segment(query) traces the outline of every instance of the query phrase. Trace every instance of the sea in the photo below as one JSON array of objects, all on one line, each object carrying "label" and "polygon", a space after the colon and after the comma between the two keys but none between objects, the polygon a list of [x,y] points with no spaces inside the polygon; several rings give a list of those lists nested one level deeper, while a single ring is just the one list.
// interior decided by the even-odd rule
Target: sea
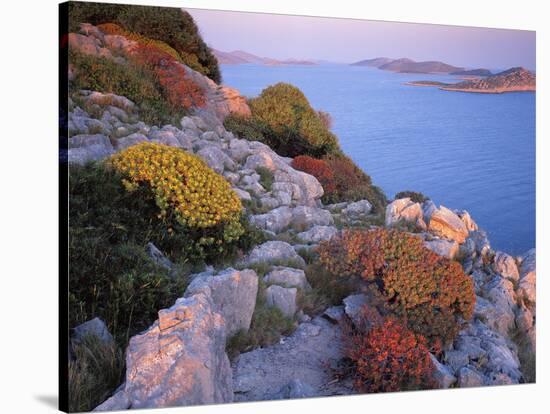
[{"label": "sea", "polygon": [[536,147],[535,122],[535,92],[488,94],[443,91],[433,87],[409,86],[407,82],[418,80],[432,80],[444,82],[457,82],[458,78],[450,75],[404,74],[385,71],[374,68],[337,64],[270,66],[246,64],[242,65],[222,65],[223,82],[249,97],[257,96],[265,87],[280,82],[287,82],[301,88],[314,108],[330,113],[333,121],[332,130],[339,138],[342,149],[354,160],[391,199],[398,191],[411,190],[423,192],[436,203],[454,209],[467,210],[482,229],[487,232],[493,249],[517,255],[535,247],[536,236],[535,215],[535,151]]}]

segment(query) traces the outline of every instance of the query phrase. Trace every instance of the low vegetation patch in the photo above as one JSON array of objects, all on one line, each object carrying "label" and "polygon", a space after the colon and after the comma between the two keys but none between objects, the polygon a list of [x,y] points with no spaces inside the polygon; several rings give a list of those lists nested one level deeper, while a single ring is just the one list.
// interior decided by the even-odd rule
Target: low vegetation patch
[{"label": "low vegetation patch", "polygon": [[421,239],[413,235],[395,230],[375,229],[373,230],[350,230],[344,231],[327,242],[322,242],[319,249],[321,264],[335,277],[355,279],[359,277],[367,283],[374,297],[378,299],[385,312],[390,312],[406,321],[408,327],[413,331],[424,336],[434,345],[446,344],[453,340],[461,327],[462,321],[471,319],[475,302],[473,281],[465,275],[459,263],[440,256],[425,247]]},{"label": "low vegetation patch", "polygon": [[422,193],[421,192],[409,191],[401,191],[403,192],[398,192],[395,196],[394,200],[405,198],[410,198],[412,202],[422,203],[430,199]]},{"label": "low vegetation patch", "polygon": [[86,55],[70,50],[69,59],[76,69],[74,78],[70,83],[71,91],[86,90],[99,91],[124,96],[136,103],[140,109],[140,117],[145,123],[160,125],[177,122],[185,114],[184,107],[175,108],[171,106],[163,93],[163,89],[156,75],[147,67],[130,62],[123,65],[106,58]]},{"label": "low vegetation patch", "polygon": [[277,308],[268,306],[265,297],[265,285],[260,281],[255,309],[252,318],[250,329],[247,331],[240,331],[227,340],[226,350],[231,360],[243,352],[247,352],[256,348],[268,346],[278,342],[283,335],[288,335],[292,333],[296,327],[295,321],[287,317]]},{"label": "low vegetation patch", "polygon": [[74,360],[70,360],[68,365],[69,383],[69,412],[85,412],[90,411],[110,396],[112,392],[123,380],[125,368],[123,354],[116,344],[106,344],[102,342],[95,336],[89,335],[79,344],[73,347]]},{"label": "low vegetation patch", "polygon": [[198,29],[191,15],[179,8],[117,4],[112,4],[81,2],[70,2],[69,7],[69,31],[78,32],[80,23],[89,23],[96,25],[107,23],[113,23],[118,25],[128,32],[165,43],[178,53],[181,59],[189,66],[218,83],[221,81],[221,74],[217,60],[201,37]]}]

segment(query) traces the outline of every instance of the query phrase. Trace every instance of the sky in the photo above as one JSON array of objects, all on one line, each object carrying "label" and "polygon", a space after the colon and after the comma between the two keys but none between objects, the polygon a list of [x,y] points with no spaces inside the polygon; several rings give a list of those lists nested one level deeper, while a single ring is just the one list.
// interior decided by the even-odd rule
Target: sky
[{"label": "sky", "polygon": [[280,59],[311,59],[347,63],[378,57],[400,58],[405,57],[415,60],[439,60],[452,65],[471,68],[505,69],[521,65],[535,71],[536,61],[535,31],[480,28],[410,23],[401,23],[363,20],[328,18],[190,9],[186,9],[194,18],[203,37],[209,46],[222,51],[242,50],[259,56]]}]

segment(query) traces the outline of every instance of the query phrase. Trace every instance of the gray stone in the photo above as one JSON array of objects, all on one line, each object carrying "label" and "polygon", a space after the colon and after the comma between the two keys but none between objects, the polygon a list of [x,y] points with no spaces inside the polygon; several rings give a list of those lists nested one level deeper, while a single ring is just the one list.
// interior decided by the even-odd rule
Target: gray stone
[{"label": "gray stone", "polygon": [[453,374],[449,368],[442,364],[430,353],[430,358],[434,367],[434,371],[433,375],[435,380],[439,386],[439,388],[448,388],[456,382],[456,378]]},{"label": "gray stone", "polygon": [[473,220],[468,212],[464,210],[454,210],[455,214],[462,220],[466,227],[469,232],[478,230],[478,226],[474,220]]},{"label": "gray stone", "polygon": [[487,255],[491,250],[490,243],[487,237],[486,231],[481,230],[477,230],[479,231],[474,231],[469,233],[469,238],[474,242],[476,252],[481,256]]},{"label": "gray stone", "polygon": [[479,387],[484,385],[484,379],[483,375],[473,369],[469,367],[462,367],[458,373],[458,385],[460,388],[475,387]]},{"label": "gray stone", "polygon": [[496,252],[494,259],[493,266],[494,271],[498,273],[502,276],[513,281],[519,281],[519,272],[517,266],[513,257],[505,253],[498,251],[500,252]]},{"label": "gray stone", "polygon": [[350,203],[342,210],[342,214],[352,218],[357,218],[368,215],[372,211],[372,207],[371,203],[367,200],[361,200],[359,201]]},{"label": "gray stone", "polygon": [[241,162],[244,160],[252,153],[248,145],[248,141],[239,139],[232,139],[229,143],[229,147],[228,151],[231,158],[237,162]]},{"label": "gray stone", "polygon": [[225,170],[223,169],[235,170],[236,166],[233,160],[226,155],[222,150],[215,146],[209,146],[203,148],[197,152],[197,155],[201,157],[214,171],[221,174]]},{"label": "gray stone", "polygon": [[291,245],[282,241],[269,241],[255,247],[246,258],[244,262],[248,264],[265,263],[270,264],[278,264],[282,262],[291,262],[299,267],[305,267],[305,262],[295,251]]},{"label": "gray stone", "polygon": [[341,306],[333,306],[328,308],[324,311],[323,316],[334,322],[341,322],[345,316],[344,306],[339,305]]},{"label": "gray stone", "polygon": [[305,230],[315,225],[319,225],[326,226],[334,224],[334,221],[331,213],[320,208],[308,206],[297,206],[292,211],[291,226],[299,231]]},{"label": "gray stone", "polygon": [[509,308],[502,309],[491,302],[481,297],[477,296],[474,312],[474,316],[478,318],[486,324],[487,326],[505,336],[509,334],[510,330],[514,327],[514,312]]},{"label": "gray stone", "polygon": [[144,135],[140,133],[134,133],[127,136],[120,138],[116,139],[115,147],[117,151],[120,151],[127,148],[142,142],[144,142],[148,141],[146,137]]},{"label": "gray stone", "polygon": [[423,216],[424,222],[428,225],[430,220],[433,213],[433,212],[437,210],[437,206],[435,204],[432,200],[428,199],[428,200],[424,201],[422,205]]},{"label": "gray stone", "polygon": [[282,206],[269,211],[268,213],[250,216],[250,222],[260,228],[266,230],[271,231],[275,233],[279,233],[287,229],[291,222],[292,218],[292,210],[288,207]]},{"label": "gray stone", "polygon": [[146,331],[131,338],[126,353],[126,382],[123,390],[132,408],[155,408],[176,406],[232,402],[233,398],[232,380],[229,361],[225,351],[226,333],[223,317],[214,310],[211,300],[207,295],[200,293],[190,297],[178,299],[175,305],[168,309],[159,311],[159,319]]},{"label": "gray stone", "polygon": [[86,337],[90,336],[94,336],[98,339],[103,343],[107,345],[113,344],[114,340],[107,327],[105,323],[101,319],[95,318],[81,324],[74,328],[71,337],[71,341],[76,345],[82,343]]},{"label": "gray stone", "polygon": [[239,271],[231,268],[229,268],[216,275],[211,276],[207,275],[194,278],[185,291],[185,298],[202,292],[212,298],[215,310],[220,313],[225,322],[226,334],[230,336],[242,330],[246,331],[249,329],[256,303],[256,299],[258,288],[258,277],[254,271],[249,269]]},{"label": "gray stone", "polygon": [[340,381],[334,382],[330,371],[326,366],[337,366],[338,362],[343,356],[342,333],[340,325],[332,323],[318,316],[310,322],[301,324],[295,332],[278,343],[272,346],[261,348],[242,354],[233,362],[235,401],[247,401],[270,400],[292,381],[296,380],[309,385],[314,391],[316,396],[354,393],[351,387],[347,387]]},{"label": "gray stone", "polygon": [[307,231],[303,232],[297,234],[298,239],[306,243],[318,243],[325,240],[330,240],[337,232],[336,227],[332,226],[315,225]]},{"label": "gray stone", "polygon": [[250,193],[237,187],[233,187],[233,190],[241,200],[246,201],[251,201],[252,199]]},{"label": "gray stone", "polygon": [[194,122],[191,118],[186,116],[181,119],[180,123],[183,129],[197,130],[198,129]]},{"label": "gray stone", "polygon": [[94,409],[93,412],[118,411],[125,410],[130,408],[131,404],[130,399],[129,401],[128,395],[123,390],[116,392],[116,393]]},{"label": "gray stone", "polygon": [[306,398],[310,398],[316,396],[316,392],[310,385],[299,380],[294,379],[284,386],[275,397],[274,399],[289,399]]},{"label": "gray stone", "polygon": [[150,241],[146,246],[146,250],[149,256],[156,264],[168,270],[172,270],[173,266],[172,262]]},{"label": "gray stone", "polygon": [[520,279],[517,293],[519,297],[531,304],[536,303],[536,253],[535,249],[530,249],[522,258],[520,269]]},{"label": "gray stone", "polygon": [[266,296],[266,301],[268,306],[272,306],[278,308],[286,317],[292,318],[296,312],[296,304],[297,288],[286,288],[276,285],[272,285],[267,288],[265,292]]},{"label": "gray stone", "polygon": [[457,242],[453,240],[437,239],[433,239],[435,240],[424,241],[424,246],[441,256],[451,259],[455,258],[459,250],[459,246]]},{"label": "gray stone", "polygon": [[264,282],[268,284],[274,284],[279,285],[285,287],[294,287],[306,290],[311,288],[306,278],[305,272],[300,269],[291,268],[287,267],[278,266],[264,276]]},{"label": "gray stone", "polygon": [[385,225],[389,227],[393,226],[403,221],[406,222],[413,223],[423,230],[427,228],[426,224],[423,219],[423,213],[421,205],[412,201],[409,197],[395,200],[386,206],[385,219]]},{"label": "gray stone", "polygon": [[347,297],[343,300],[344,306],[344,310],[345,314],[349,317],[356,326],[361,326],[364,322],[362,316],[363,316],[362,312],[364,307],[368,301],[366,295],[362,294],[354,294]]}]

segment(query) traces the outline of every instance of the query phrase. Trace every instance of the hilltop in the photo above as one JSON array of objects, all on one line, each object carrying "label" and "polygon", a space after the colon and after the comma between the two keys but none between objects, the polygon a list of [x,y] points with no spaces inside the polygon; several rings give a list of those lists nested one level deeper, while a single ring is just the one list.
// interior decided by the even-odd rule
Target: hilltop
[{"label": "hilltop", "polygon": [[456,83],[448,83],[428,81],[416,81],[408,83],[414,86],[436,86],[443,90],[454,91],[480,93],[499,93],[525,91],[536,91],[536,75],[523,67],[515,67],[496,74],[482,78],[468,80]]},{"label": "hilltop", "polygon": [[391,59],[384,57],[377,58],[359,61],[351,64],[355,66],[364,66],[377,67],[378,69],[402,73],[448,73],[460,71],[465,68],[457,67],[438,61],[425,61],[417,62],[409,58]]},{"label": "hilltop", "polygon": [[230,52],[225,52],[215,49],[211,49],[220,64],[247,64],[270,65],[314,65],[318,64],[312,61],[295,59],[290,59],[280,60],[264,57],[260,57],[251,53],[239,50]]}]

